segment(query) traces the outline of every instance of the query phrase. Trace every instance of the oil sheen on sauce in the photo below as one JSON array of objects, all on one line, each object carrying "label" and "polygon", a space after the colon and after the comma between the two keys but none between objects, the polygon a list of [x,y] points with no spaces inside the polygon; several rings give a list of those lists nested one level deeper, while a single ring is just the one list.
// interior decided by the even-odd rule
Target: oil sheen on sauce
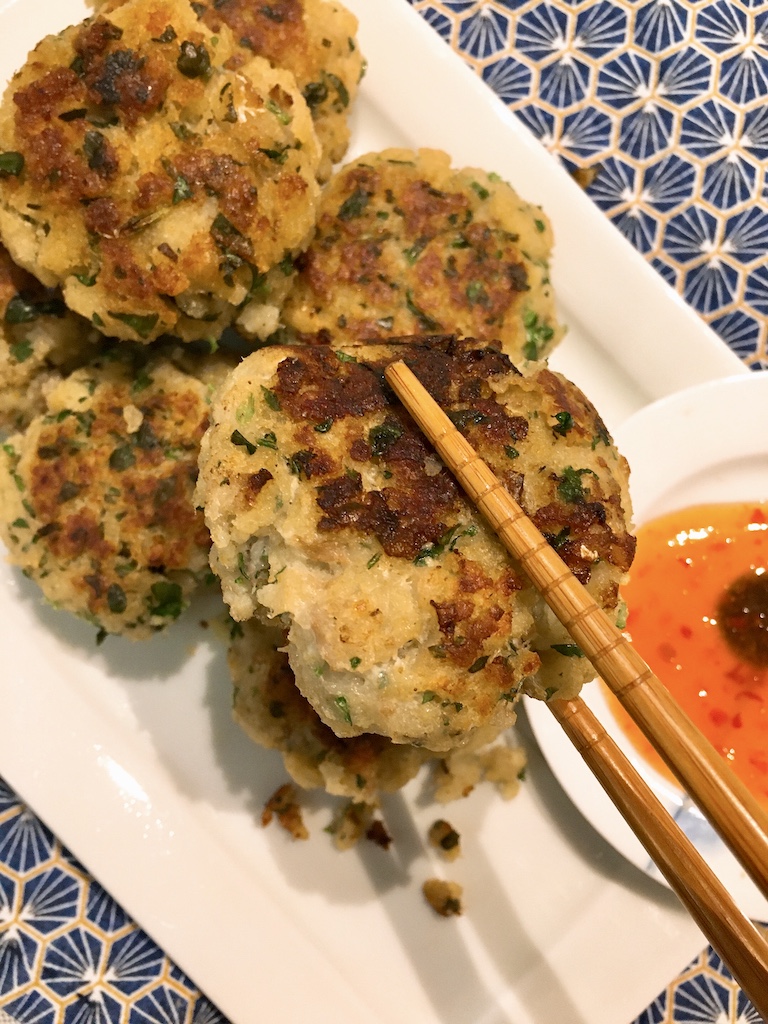
[{"label": "oil sheen on sauce", "polygon": [[[635,647],[697,726],[721,752],[754,795],[768,808],[768,503],[726,503],[691,507],[656,518],[637,529],[637,554],[623,595],[628,607],[627,630]],[[669,772],[615,698],[608,693],[611,708],[624,732],[646,760],[668,778]]]}]

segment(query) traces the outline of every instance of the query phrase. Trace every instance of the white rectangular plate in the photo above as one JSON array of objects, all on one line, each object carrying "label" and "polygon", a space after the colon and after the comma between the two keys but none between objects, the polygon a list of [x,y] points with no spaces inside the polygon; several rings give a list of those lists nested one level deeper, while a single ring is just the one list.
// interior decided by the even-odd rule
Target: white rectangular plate
[{"label": "white rectangular plate", "polygon": [[[223,634],[198,623],[221,615],[221,606],[196,607],[166,636],[138,646],[112,638],[96,649],[92,629],[42,606],[35,589],[4,565],[0,570],[0,772],[105,886],[235,1024],[259,1021],[512,1022],[516,1024],[627,1024],[699,950],[704,940],[667,892],[616,856],[570,805],[544,765],[523,722],[518,731],[530,749],[531,766],[521,795],[509,805],[487,790],[449,807],[447,814],[462,834],[464,854],[447,872],[465,887],[466,916],[448,922],[435,916],[420,897],[421,882],[445,867],[432,861],[423,838],[438,809],[423,803],[418,780],[382,808],[395,843],[388,853],[370,844],[340,855],[322,830],[330,816],[330,803],[319,794],[311,797],[309,843],[292,843],[280,830],[260,828],[260,809],[284,776],[278,756],[254,748],[232,723]],[[450,151],[456,163],[495,170],[551,215],[557,239],[554,279],[570,334],[552,362],[581,385],[613,428],[648,401],[691,383],[746,370],[627,244],[541,146],[403,0],[346,0],[361,20],[360,40],[370,66],[354,116],[353,156],[390,145],[433,146]],[[85,16],[80,0],[0,0],[0,78],[7,79],[39,37]]]}]

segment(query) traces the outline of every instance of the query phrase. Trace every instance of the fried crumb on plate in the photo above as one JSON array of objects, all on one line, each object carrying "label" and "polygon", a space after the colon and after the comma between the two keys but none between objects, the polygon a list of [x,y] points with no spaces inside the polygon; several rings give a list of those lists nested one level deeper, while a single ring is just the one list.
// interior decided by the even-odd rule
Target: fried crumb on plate
[{"label": "fried crumb on plate", "polygon": [[430,843],[446,860],[453,861],[461,854],[461,842],[460,835],[452,825],[444,819],[438,819],[429,828],[428,837]]},{"label": "fried crumb on plate", "polygon": [[309,839],[309,833],[303,821],[300,805],[298,801],[295,787],[290,783],[285,783],[279,787],[267,801],[262,812],[261,823],[263,827],[267,827],[272,821],[276,817],[279,824],[296,840],[305,840]]},{"label": "fried crumb on plate", "polygon": [[338,809],[326,830],[331,835],[335,847],[342,851],[354,847],[373,825],[374,806],[366,803],[349,799]]},{"label": "fried crumb on plate", "polygon": [[392,837],[387,830],[382,820],[376,817],[370,825],[365,834],[367,839],[379,846],[384,850],[388,850],[392,842]]},{"label": "fried crumb on plate", "polygon": [[422,889],[424,897],[437,914],[444,917],[457,916],[462,914],[463,908],[461,900],[463,893],[463,887],[456,882],[435,878],[430,878],[423,883]]}]

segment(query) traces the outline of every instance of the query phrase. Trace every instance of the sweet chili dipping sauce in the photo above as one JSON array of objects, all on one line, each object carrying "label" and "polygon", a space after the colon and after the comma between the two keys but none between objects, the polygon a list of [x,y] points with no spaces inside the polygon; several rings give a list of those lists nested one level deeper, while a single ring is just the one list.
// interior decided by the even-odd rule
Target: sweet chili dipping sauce
[{"label": "sweet chili dipping sauce", "polygon": [[[768,808],[768,503],[732,503],[690,507],[658,518],[637,529],[637,554],[623,595],[629,608],[626,628],[635,647],[693,721],[725,757],[754,795]],[[623,730],[644,757],[667,776],[669,772],[612,695],[611,705]]]}]

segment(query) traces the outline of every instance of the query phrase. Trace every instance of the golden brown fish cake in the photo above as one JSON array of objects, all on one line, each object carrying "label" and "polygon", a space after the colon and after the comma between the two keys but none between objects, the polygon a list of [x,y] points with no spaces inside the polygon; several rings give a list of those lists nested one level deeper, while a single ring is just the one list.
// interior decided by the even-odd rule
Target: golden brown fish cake
[{"label": "golden brown fish cake", "polygon": [[11,437],[0,451],[0,535],[8,548],[10,561],[37,583],[50,603],[87,619],[101,631],[141,639],[163,629],[183,611],[200,582],[210,577],[208,562],[209,537],[201,514],[192,505],[199,443],[208,422],[208,387],[162,358],[151,357],[143,347],[130,359],[124,343],[110,354],[74,372],[47,394],[47,413],[34,419],[25,432]]},{"label": "golden brown fish cake", "polygon": [[604,609],[616,612],[619,586],[633,556],[626,466],[593,407],[573,385],[540,365],[521,376],[502,353],[471,341],[434,338],[419,344],[267,348],[246,358],[231,375],[212,406],[211,426],[203,439],[196,501],[203,506],[213,542],[212,562],[235,620],[257,615],[288,630],[287,652],[298,686],[326,724],[340,737],[373,732],[441,752],[483,735],[487,743],[514,720],[514,704],[521,689],[540,697],[573,695],[593,672],[515,562],[505,551],[383,382],[383,366],[401,354],[506,484]]},{"label": "golden brown fish cake", "polygon": [[34,277],[15,265],[6,249],[0,244],[0,435],[23,428],[36,415],[45,410],[44,391],[93,354],[97,332],[86,322],[68,311],[59,294],[43,287]]},{"label": "golden brown fish cake", "polygon": [[283,310],[284,321],[301,336],[324,331],[335,343],[409,334],[451,333],[501,345],[513,361],[543,359],[563,334],[557,322],[548,266],[553,235],[542,210],[523,201],[498,175],[474,169],[452,169],[448,155],[437,150],[391,150],[366,155],[338,170],[323,193],[314,240],[299,261],[300,271]]},{"label": "golden brown fish cake", "polygon": [[[195,11],[206,26],[215,34],[225,25],[231,31],[239,49],[228,61],[229,68],[237,68],[255,54],[268,60],[273,66],[291,71],[310,109],[323,154],[318,171],[320,181],[328,180],[334,164],[343,158],[349,141],[348,115],[353,104],[364,69],[364,62],[356,38],[358,23],[353,14],[335,0],[273,0],[269,3],[258,3],[253,0],[215,0],[211,3],[195,3]],[[105,13],[122,5],[126,0],[109,0],[96,6]]]},{"label": "golden brown fish cake", "polygon": [[187,340],[216,337],[235,316],[248,334],[267,335],[277,326],[278,309],[293,269],[292,258],[308,242],[314,223],[320,153],[309,110],[289,72],[274,69],[258,56],[234,70],[225,67],[238,50],[226,26],[214,36],[184,0],[129,0],[124,5],[42,40],[10,83],[0,108],[0,234],[15,260],[49,286],[62,285],[65,302],[107,334],[144,342],[170,332]]},{"label": "golden brown fish cake", "polygon": [[265,58],[274,66],[290,70],[294,75],[300,90],[310,109],[323,154],[317,176],[323,181],[329,178],[333,164],[341,160],[346,152],[349,140],[348,114],[355,98],[363,71],[363,59],[356,41],[357,19],[338,0],[272,0],[268,3],[258,3],[253,0],[216,0],[206,5],[200,17],[214,33],[226,25],[245,52],[231,60],[232,67],[247,59],[251,52]]},{"label": "golden brown fish cake", "polygon": [[383,736],[365,735],[341,739],[325,724],[298,690],[285,653],[280,650],[285,640],[282,631],[251,620],[234,628],[228,658],[234,686],[233,711],[235,720],[254,741],[267,748],[278,750],[291,777],[305,789],[322,788],[329,793],[372,804],[382,792],[394,792],[411,779],[430,755],[426,751],[404,744],[396,745]]}]

